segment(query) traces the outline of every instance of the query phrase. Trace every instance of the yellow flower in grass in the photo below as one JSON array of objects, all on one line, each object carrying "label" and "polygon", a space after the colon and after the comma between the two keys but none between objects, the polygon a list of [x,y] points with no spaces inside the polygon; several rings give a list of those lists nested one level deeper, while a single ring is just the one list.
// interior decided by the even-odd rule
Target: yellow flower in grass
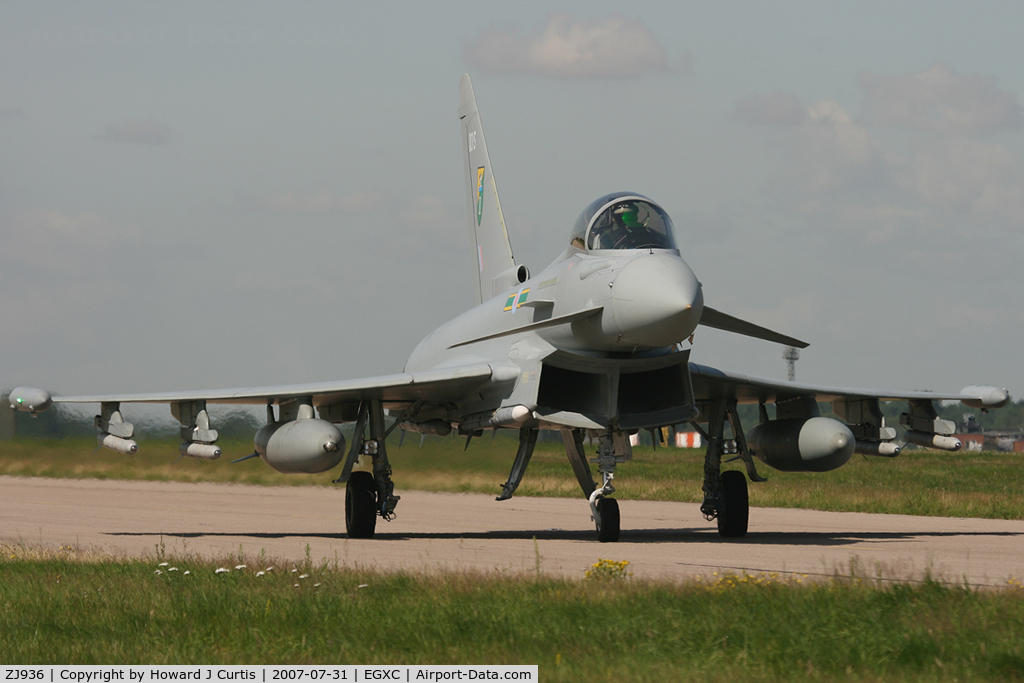
[{"label": "yellow flower in grass", "polygon": [[618,561],[603,559],[599,559],[597,563],[593,564],[590,569],[585,571],[585,578],[595,580],[606,580],[625,579],[633,575],[625,570],[629,563],[628,561]]}]

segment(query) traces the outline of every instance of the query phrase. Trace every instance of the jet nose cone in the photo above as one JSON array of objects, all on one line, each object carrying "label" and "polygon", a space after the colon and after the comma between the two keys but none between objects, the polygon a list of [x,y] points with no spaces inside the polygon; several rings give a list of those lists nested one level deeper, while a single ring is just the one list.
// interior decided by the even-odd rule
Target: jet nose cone
[{"label": "jet nose cone", "polygon": [[701,285],[687,264],[677,256],[661,253],[640,255],[628,262],[615,277],[612,287],[615,322],[622,344],[653,348],[667,346],[680,342],[690,336],[701,319],[703,304]]}]

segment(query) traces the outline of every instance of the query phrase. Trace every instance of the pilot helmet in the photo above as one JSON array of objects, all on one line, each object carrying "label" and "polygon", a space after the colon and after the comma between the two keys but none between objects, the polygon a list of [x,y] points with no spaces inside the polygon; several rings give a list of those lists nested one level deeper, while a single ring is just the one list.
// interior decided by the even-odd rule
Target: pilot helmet
[{"label": "pilot helmet", "polygon": [[612,212],[613,216],[617,219],[616,221],[628,228],[639,227],[641,224],[638,218],[639,211],[635,203],[631,202],[623,202],[614,206]]}]

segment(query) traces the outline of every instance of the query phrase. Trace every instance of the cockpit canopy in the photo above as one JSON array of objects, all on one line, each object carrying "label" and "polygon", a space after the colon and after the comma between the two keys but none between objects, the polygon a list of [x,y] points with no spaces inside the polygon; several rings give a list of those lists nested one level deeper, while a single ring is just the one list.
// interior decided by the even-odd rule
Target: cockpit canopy
[{"label": "cockpit canopy", "polygon": [[603,196],[586,207],[577,220],[572,231],[571,244],[580,249],[592,250],[653,248],[660,249],[676,249],[671,219],[662,209],[646,197],[632,193],[619,192]]}]

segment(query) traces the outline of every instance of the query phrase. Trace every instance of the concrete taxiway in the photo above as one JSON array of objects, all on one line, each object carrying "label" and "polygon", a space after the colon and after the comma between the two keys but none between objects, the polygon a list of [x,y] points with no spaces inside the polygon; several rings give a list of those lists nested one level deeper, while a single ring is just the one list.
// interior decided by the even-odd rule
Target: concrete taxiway
[{"label": "concrete taxiway", "polygon": [[490,573],[533,573],[577,577],[599,559],[628,560],[633,575],[653,578],[680,579],[719,572],[778,572],[823,577],[851,574],[889,580],[919,580],[927,575],[946,581],[977,586],[1005,586],[1009,578],[1024,579],[1024,521],[923,517],[765,508],[751,509],[750,529],[745,539],[719,539],[714,524],[704,521],[696,504],[621,500],[623,535],[617,544],[598,544],[584,499],[515,498],[497,503],[492,496],[402,491],[397,520],[379,523],[373,540],[348,539],[344,533],[344,487],[266,487],[197,483],[50,479],[0,476],[0,543],[53,547],[70,546],[118,555],[155,557],[159,545],[169,554],[188,553],[211,557],[265,554],[279,562],[311,558],[382,570],[475,570]]}]

